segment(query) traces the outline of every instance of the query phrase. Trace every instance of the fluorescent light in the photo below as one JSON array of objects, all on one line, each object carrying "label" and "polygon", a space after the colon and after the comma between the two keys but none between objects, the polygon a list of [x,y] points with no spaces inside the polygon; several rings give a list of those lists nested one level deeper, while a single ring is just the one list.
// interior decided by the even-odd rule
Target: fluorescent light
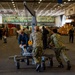
[{"label": "fluorescent light", "polygon": [[15,7],[14,5],[13,7]]},{"label": "fluorescent light", "polygon": [[42,0],[39,1],[41,2]]},{"label": "fluorescent light", "polygon": [[58,8],[60,7],[59,5]]},{"label": "fluorescent light", "polygon": [[37,3],[41,4],[39,3],[43,0],[41,0]]},{"label": "fluorescent light", "polygon": [[14,3],[13,1],[12,4]]},{"label": "fluorescent light", "polygon": [[64,6],[62,3],[61,6]]},{"label": "fluorescent light", "polygon": [[38,3],[40,3],[39,1]]},{"label": "fluorescent light", "polygon": [[70,1],[72,0],[67,0]]},{"label": "fluorescent light", "polygon": [[63,3],[66,4],[66,2]]},{"label": "fluorescent light", "polygon": [[14,3],[13,6],[15,5]]}]

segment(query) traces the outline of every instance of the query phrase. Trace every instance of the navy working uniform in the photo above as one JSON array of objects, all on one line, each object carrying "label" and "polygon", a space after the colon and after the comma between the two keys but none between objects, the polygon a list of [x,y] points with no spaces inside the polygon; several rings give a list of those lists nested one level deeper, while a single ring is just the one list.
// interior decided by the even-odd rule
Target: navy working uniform
[{"label": "navy working uniform", "polygon": [[32,41],[33,51],[32,50],[33,54],[33,58],[36,65],[36,71],[38,71],[41,67],[41,58],[43,50],[43,45],[42,38],[42,34],[39,30],[39,27],[37,26],[35,26],[35,30],[32,34],[31,32],[30,39]]},{"label": "navy working uniform", "polygon": [[67,68],[69,71],[71,67],[70,62],[67,56],[66,57],[65,47],[63,43],[62,42],[61,36],[58,34],[57,33],[57,29],[53,29],[53,33],[51,37],[52,42],[51,43],[53,44],[54,48],[54,50],[56,57],[57,60],[60,65],[57,67],[64,67],[61,60],[60,56],[62,56],[65,61],[66,63],[67,61]]}]

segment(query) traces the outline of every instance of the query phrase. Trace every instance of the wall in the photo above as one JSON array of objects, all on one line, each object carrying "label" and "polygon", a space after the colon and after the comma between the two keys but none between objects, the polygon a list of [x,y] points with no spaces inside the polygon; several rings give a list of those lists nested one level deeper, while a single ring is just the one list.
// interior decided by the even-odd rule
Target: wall
[{"label": "wall", "polygon": [[0,14],[0,24],[2,24],[2,16]]},{"label": "wall", "polygon": [[67,16],[75,14],[75,3],[71,5],[66,9],[65,10],[65,15]]},{"label": "wall", "polygon": [[65,24],[66,16],[64,15],[59,15],[61,16],[56,16],[55,21],[55,26],[60,27],[61,27]]}]

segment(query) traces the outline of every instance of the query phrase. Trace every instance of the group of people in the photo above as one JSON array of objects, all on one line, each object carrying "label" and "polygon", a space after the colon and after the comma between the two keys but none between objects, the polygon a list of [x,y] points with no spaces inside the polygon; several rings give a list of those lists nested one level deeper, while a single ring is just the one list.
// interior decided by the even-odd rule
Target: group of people
[{"label": "group of people", "polygon": [[57,60],[59,64],[58,67],[63,68],[64,66],[60,57],[61,55],[67,64],[67,70],[70,70],[71,68],[71,66],[70,61],[66,55],[65,48],[66,48],[61,39],[61,36],[58,34],[57,29],[49,30],[49,29],[44,27],[43,25],[42,30],[42,32],[39,28],[39,26],[34,26],[34,32],[33,32],[28,35],[27,32],[28,32],[27,30],[26,34],[24,30],[21,30],[19,34],[18,41],[20,47],[23,46],[25,46],[26,50],[29,45],[28,44],[29,39],[31,42],[32,40],[32,48],[33,46],[32,52],[34,61],[36,65],[36,71],[41,71],[41,63],[42,59],[41,58],[43,53],[43,49],[46,49],[47,47],[47,34],[51,33],[50,39],[50,43],[51,47],[55,48],[54,49],[54,52]]}]

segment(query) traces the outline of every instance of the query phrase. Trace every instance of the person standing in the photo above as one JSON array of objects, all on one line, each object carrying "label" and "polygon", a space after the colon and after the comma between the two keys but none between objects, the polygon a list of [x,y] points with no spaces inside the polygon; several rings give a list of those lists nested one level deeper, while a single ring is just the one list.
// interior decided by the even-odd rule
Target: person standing
[{"label": "person standing", "polygon": [[36,65],[36,71],[40,71],[41,67],[41,58],[43,50],[43,45],[42,38],[42,34],[39,29],[39,26],[35,26],[34,29],[34,33],[33,31],[30,35],[30,39],[32,42],[33,52],[32,50],[33,56],[33,58]]},{"label": "person standing", "polygon": [[43,38],[42,36],[43,40],[43,49],[46,49],[47,47],[47,34],[49,34],[49,32],[44,26],[42,27],[43,31],[42,34]]},{"label": "person standing", "polygon": [[67,70],[70,70],[71,68],[71,66],[70,61],[66,55],[65,49],[65,45],[62,43],[61,36],[57,33],[57,29],[53,29],[53,34],[51,36],[52,43],[54,50],[56,58],[59,64],[58,67],[59,67],[63,68],[64,66],[60,57],[61,55],[67,64]]},{"label": "person standing", "polygon": [[74,41],[74,29],[72,27],[69,31],[69,42],[73,43]]},{"label": "person standing", "polygon": [[5,28],[3,28],[3,33],[2,31],[3,39],[4,43],[7,43],[7,32]]}]

